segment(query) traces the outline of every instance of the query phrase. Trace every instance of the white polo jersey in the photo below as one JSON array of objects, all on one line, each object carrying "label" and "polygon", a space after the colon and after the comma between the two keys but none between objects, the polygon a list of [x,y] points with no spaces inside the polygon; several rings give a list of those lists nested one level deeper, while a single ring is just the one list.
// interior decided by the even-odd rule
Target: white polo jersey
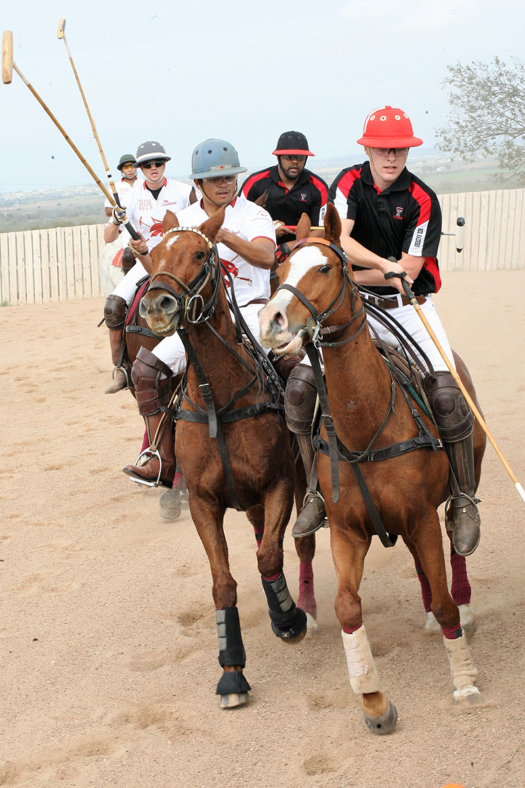
[{"label": "white polo jersey", "polygon": [[[237,196],[226,208],[225,219],[221,229],[236,235],[247,242],[251,242],[258,238],[267,238],[277,245],[273,222],[268,212],[243,196]],[[233,277],[236,298],[239,306],[245,306],[253,300],[270,297],[270,271],[253,266],[222,243],[217,243],[220,259]],[[210,218],[202,207],[202,201],[198,201],[177,215],[181,227],[198,227]],[[229,286],[229,280],[225,279],[227,286]]]},{"label": "white polo jersey", "polygon": [[177,215],[190,205],[190,195],[193,187],[177,180],[164,178],[162,188],[156,200],[153,195],[146,187],[146,181],[141,181],[136,183],[133,189],[126,213],[128,219],[136,229],[145,238],[149,252],[162,240],[162,221],[168,209]]},{"label": "white polo jersey", "polygon": [[[137,183],[137,179],[134,180],[133,184],[130,184],[128,180],[121,179],[119,182],[115,183],[116,190],[119,197],[121,207],[126,209],[130,199],[135,183]],[[112,206],[107,197],[104,202],[104,208],[111,208]],[[110,191],[109,187],[107,191]]]}]

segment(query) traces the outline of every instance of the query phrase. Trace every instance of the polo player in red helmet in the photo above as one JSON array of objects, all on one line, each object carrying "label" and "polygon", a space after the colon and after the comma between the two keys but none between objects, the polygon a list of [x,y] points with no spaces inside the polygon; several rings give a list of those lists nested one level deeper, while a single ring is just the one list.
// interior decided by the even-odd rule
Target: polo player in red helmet
[{"label": "polo player in red helmet", "polygon": [[[454,366],[452,351],[431,297],[441,286],[437,255],[441,234],[441,210],[436,194],[422,181],[406,169],[409,148],[422,145],[422,140],[414,136],[409,116],[402,109],[385,106],[371,112],[365,120],[363,135],[357,142],[364,146],[369,161],[345,169],[336,177],[330,189],[330,199],[337,209],[342,223],[341,243],[352,265],[356,282],[372,292],[367,298],[390,313],[416,341],[430,360],[436,374],[425,381],[426,393],[461,493],[451,498],[452,540],[456,553],[466,557],[476,550],[480,538],[480,519],[477,506],[473,444],[473,416],[459,388],[408,298],[385,280],[384,273],[405,271],[422,310],[451,362]],[[302,412],[308,404],[307,390],[315,391],[315,382],[307,361],[303,361],[290,375],[287,390],[287,418],[290,428],[308,421],[307,414]],[[324,519],[324,503],[315,490],[310,492],[309,498],[293,529],[294,537],[304,536],[321,527]],[[368,320],[384,342],[395,344],[395,339],[385,327],[369,315]],[[314,455],[313,445],[307,440],[311,460]],[[399,263],[388,261],[393,256]]]}]

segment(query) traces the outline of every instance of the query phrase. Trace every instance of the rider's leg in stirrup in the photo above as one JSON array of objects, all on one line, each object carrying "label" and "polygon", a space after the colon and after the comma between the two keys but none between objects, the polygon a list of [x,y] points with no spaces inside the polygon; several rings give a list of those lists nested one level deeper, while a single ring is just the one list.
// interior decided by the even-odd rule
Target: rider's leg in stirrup
[{"label": "rider's leg in stirrup", "polygon": [[[288,428],[296,435],[308,482],[310,478],[315,455],[315,451],[311,441],[311,429],[317,394],[314,375],[310,366],[299,364],[292,371],[288,379],[285,394],[285,412]],[[292,535],[296,538],[307,536],[313,533],[323,526],[326,515],[324,502],[318,491],[308,489],[305,498],[305,504],[298,517],[292,531]]]},{"label": "rider's leg in stirrup", "polygon": [[442,440],[460,489],[460,494],[452,497],[450,501],[453,527],[452,540],[456,553],[462,556],[468,556],[474,552],[480,542],[480,518],[475,495],[476,487],[473,442],[473,429],[474,417],[464,397],[451,374],[443,371],[437,371],[435,379],[428,379],[425,388],[428,400],[434,414]]},{"label": "rider's leg in stirrup", "polygon": [[129,387],[129,366],[125,366],[126,362],[123,357],[123,335],[127,306],[126,300],[117,295],[110,294],[107,299],[104,309],[105,323],[109,330],[109,334],[112,362],[114,366],[112,383],[105,389],[105,393],[113,393]]},{"label": "rider's leg in stirrup", "polygon": [[136,283],[148,274],[141,263],[137,262],[116,287],[112,294],[108,296],[104,309],[104,316],[106,324],[109,329],[109,334],[112,359],[114,366],[112,383],[106,388],[105,393],[113,393],[129,387],[129,362],[125,359],[123,334],[125,329],[125,320],[127,308],[131,303],[136,291]]},{"label": "rider's leg in stirrup", "polygon": [[[131,376],[135,391],[139,412],[144,418],[147,427],[150,446],[154,440],[157,429],[162,416],[161,406],[167,405],[171,397],[171,384],[172,370],[162,361],[142,346],[132,367]],[[128,465],[122,470],[136,481],[157,484],[172,488],[175,472],[174,440],[172,419],[168,419],[164,432],[156,448],[160,456],[160,461],[155,455],[142,465]]]}]

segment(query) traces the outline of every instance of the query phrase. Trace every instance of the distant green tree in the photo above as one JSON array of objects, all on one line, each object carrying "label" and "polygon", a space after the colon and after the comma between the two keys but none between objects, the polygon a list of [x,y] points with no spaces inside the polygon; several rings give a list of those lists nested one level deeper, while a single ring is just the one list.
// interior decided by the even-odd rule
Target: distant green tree
[{"label": "distant green tree", "polygon": [[447,125],[436,130],[438,149],[457,155],[465,161],[473,161],[476,154],[496,158],[501,168],[507,172],[503,179],[516,175],[521,183],[525,183],[525,66],[516,58],[512,58],[513,64],[510,68],[496,56],[490,64],[474,61],[467,65],[448,66],[449,75],[442,84],[449,90],[449,101],[454,111],[447,119]]}]

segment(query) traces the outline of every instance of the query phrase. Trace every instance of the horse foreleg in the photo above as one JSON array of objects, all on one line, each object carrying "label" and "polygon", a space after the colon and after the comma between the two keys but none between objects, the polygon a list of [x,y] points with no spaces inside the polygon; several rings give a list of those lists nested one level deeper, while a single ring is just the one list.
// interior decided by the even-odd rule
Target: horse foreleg
[{"label": "horse foreleg", "polygon": [[363,714],[367,725],[375,734],[387,734],[393,731],[397,722],[397,712],[394,705],[380,689],[379,676],[373,658],[365,627],[362,620],[361,600],[358,592],[364,567],[364,561],[370,545],[370,537],[362,541],[355,541],[355,537],[342,529],[331,525],[331,545],[334,563],[338,581],[338,589],[335,602],[335,611],[342,628],[342,635],[349,673],[351,686],[355,694],[361,696]]},{"label": "horse foreleg", "polygon": [[220,704],[222,708],[231,708],[245,704],[248,700],[248,693],[251,688],[243,674],[246,661],[237,606],[236,583],[229,569],[228,550],[223,526],[224,508],[214,502],[206,501],[194,495],[190,497],[191,515],[209,559],[213,582],[212,592],[216,610],[216,617],[219,646],[219,662],[223,670],[223,674],[217,686],[216,694],[220,695]]},{"label": "horse foreleg", "polygon": [[246,511],[247,518],[254,528],[254,533],[257,545],[258,548],[261,543],[264,531],[264,509],[261,505],[257,505],[250,508]]},{"label": "horse foreleg", "polygon": [[292,510],[291,479],[281,477],[266,495],[264,502],[264,526],[263,537],[257,553],[258,566],[268,603],[272,631],[286,643],[296,643],[303,639],[307,631],[307,617],[305,612],[295,604],[289,591],[283,569],[283,543],[284,533]]},{"label": "horse foreleg", "polygon": [[475,686],[478,674],[470,655],[466,637],[461,627],[459,610],[448,590],[441,533],[437,512],[433,512],[421,519],[416,540],[416,546],[425,573],[429,581],[432,593],[432,611],[441,627],[455,691],[453,695],[455,703],[476,703],[481,701],[480,692]]}]

